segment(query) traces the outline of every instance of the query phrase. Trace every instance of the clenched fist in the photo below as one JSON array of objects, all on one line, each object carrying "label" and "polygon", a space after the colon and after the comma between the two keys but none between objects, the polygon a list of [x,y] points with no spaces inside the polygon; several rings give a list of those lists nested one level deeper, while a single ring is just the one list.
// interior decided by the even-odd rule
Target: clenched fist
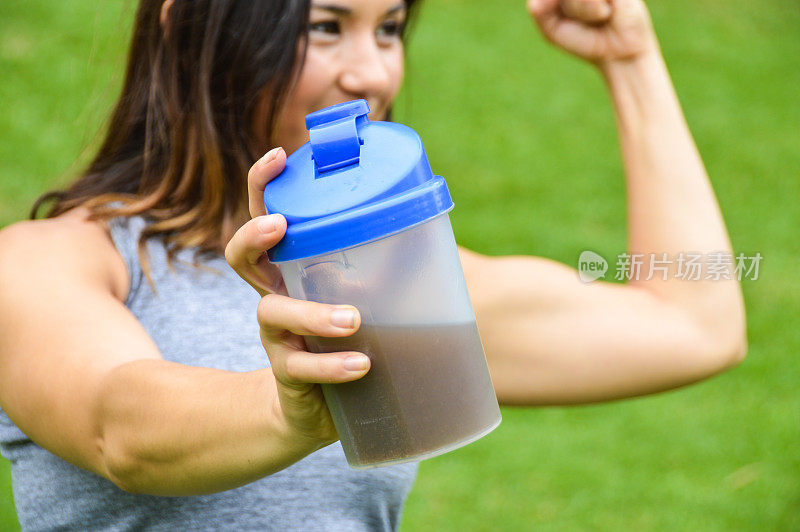
[{"label": "clenched fist", "polygon": [[647,8],[642,0],[527,0],[527,9],[540,28],[545,38],[557,46],[575,55],[598,65],[618,61],[633,59],[658,48]]}]

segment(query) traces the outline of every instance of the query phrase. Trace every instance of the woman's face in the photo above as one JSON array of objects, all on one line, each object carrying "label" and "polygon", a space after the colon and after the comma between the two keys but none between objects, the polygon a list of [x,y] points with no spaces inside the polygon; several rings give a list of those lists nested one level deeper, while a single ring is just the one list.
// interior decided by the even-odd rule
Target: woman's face
[{"label": "woman's face", "polygon": [[367,100],[371,111],[369,119],[383,120],[399,89],[403,74],[403,46],[401,34],[406,15],[404,0],[312,0],[306,57],[298,82],[290,92],[280,115],[274,138],[275,143],[290,154],[309,140],[304,120],[305,115],[331,105],[359,98]]}]

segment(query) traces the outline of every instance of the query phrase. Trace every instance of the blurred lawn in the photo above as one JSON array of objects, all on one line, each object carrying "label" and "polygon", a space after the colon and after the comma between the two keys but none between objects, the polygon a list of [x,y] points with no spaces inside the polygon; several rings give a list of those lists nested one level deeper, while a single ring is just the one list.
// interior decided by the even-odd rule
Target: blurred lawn
[{"label": "blurred lawn", "polygon": [[[800,183],[800,5],[789,1],[655,0],[649,4],[676,87],[718,195],[737,252],[762,253],[761,279],[745,282],[751,351],[743,366],[703,384],[653,397],[590,407],[503,410],[504,423],[488,437],[455,452],[423,463],[403,517],[402,530],[694,530],[800,530],[800,396],[798,389],[800,334],[800,281],[797,274]],[[488,3],[475,0],[427,0],[411,47],[406,87],[398,101],[395,119],[413,126],[422,136],[434,170],[447,178],[457,205],[452,217],[459,242],[488,254],[536,254],[574,265],[581,250],[591,249],[611,260],[625,249],[625,195],[612,115],[602,82],[592,69],[546,46],[528,19],[521,0]],[[67,2],[1,0],[0,5],[0,227],[24,218],[36,195],[71,178],[85,158],[118,88],[134,2],[74,0]],[[17,529],[6,463],[0,459],[0,531]]]}]

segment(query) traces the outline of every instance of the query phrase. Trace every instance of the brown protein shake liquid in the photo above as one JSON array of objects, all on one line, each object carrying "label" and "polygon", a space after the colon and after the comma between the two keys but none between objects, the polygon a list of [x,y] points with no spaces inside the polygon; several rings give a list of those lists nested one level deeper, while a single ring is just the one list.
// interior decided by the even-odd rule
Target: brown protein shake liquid
[{"label": "brown protein shake liquid", "polygon": [[321,385],[350,465],[355,467],[411,459],[476,439],[491,430],[499,423],[500,415],[475,322],[453,324],[408,326],[391,326],[363,324],[354,335],[342,338],[305,337],[310,351],[321,353],[353,350],[365,353],[371,360],[371,369],[362,379],[347,383]]}]

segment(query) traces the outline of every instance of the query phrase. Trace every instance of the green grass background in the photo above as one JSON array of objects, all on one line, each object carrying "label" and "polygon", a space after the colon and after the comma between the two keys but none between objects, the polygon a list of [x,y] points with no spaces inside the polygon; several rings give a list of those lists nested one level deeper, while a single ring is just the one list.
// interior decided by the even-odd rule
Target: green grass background
[{"label": "green grass background", "polygon": [[[675,85],[717,193],[737,252],[763,254],[759,280],[745,282],[750,348],[747,360],[734,370],[696,386],[655,396],[603,405],[565,408],[504,408],[502,426],[477,443],[424,463],[403,515],[402,530],[800,530],[800,340],[798,239],[800,186],[800,3],[786,0],[652,0],[649,5]],[[610,259],[625,250],[625,191],[613,120],[603,83],[591,68],[545,45],[528,18],[521,1],[427,0],[410,47],[406,86],[398,99],[395,118],[414,127],[422,136],[434,170],[447,178],[457,206],[451,215],[459,242],[487,254],[535,254],[575,265],[579,252],[589,248]],[[0,5],[0,227],[24,218],[35,196],[70,180],[86,158],[118,89],[134,5],[130,0],[87,1],[1,0]],[[0,530],[17,530],[7,463],[0,459]]]}]

